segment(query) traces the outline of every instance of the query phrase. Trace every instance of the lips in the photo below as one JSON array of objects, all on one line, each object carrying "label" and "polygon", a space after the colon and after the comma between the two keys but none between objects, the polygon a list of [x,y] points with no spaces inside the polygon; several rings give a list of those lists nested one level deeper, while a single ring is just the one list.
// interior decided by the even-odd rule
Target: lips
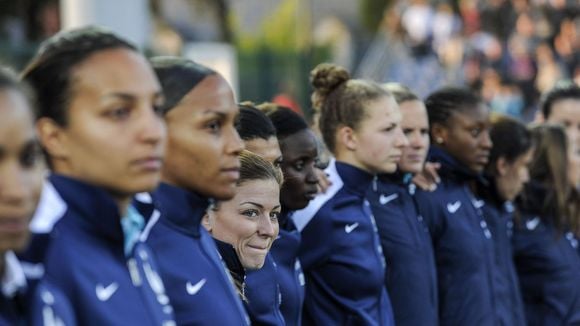
[{"label": "lips", "polygon": [[1,217],[0,218],[0,233],[20,233],[28,231],[28,218],[24,216]]},{"label": "lips", "polygon": [[133,164],[136,165],[141,168],[148,171],[158,171],[160,170],[162,166],[163,160],[161,156],[149,156],[133,161]]},{"label": "lips", "polygon": [[237,166],[233,166],[226,168],[221,169],[221,172],[229,178],[235,181],[239,179],[240,175],[240,167],[236,165]]},{"label": "lips", "polygon": [[317,188],[314,188],[306,190],[304,197],[309,200],[311,200],[317,195],[318,191],[318,189]]}]

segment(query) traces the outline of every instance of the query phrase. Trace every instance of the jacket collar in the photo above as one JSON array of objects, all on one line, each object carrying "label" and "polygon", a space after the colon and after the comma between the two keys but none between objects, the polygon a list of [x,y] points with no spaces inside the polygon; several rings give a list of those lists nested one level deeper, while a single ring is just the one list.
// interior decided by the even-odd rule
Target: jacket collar
[{"label": "jacket collar", "polygon": [[4,297],[9,298],[14,297],[17,293],[22,291],[26,288],[27,284],[25,275],[22,267],[15,254],[11,251],[7,251],[3,257],[4,261],[4,273],[1,278],[1,290]]},{"label": "jacket collar", "polygon": [[191,191],[165,183],[161,183],[153,195],[154,199],[161,212],[163,218],[167,219],[171,224],[182,232],[196,237],[200,237],[201,221],[209,206],[210,202],[209,198],[200,195]]},{"label": "jacket collar", "polygon": [[77,212],[81,220],[87,223],[88,226],[101,236],[118,243],[123,243],[124,239],[124,234],[120,222],[121,218],[118,205],[110,194],[104,189],[73,178],[57,174],[53,174],[48,178],[67,205],[69,209]]},{"label": "jacket collar", "polygon": [[368,189],[372,182],[374,175],[370,173],[356,167],[352,165],[338,161],[336,161],[336,168],[338,173],[344,184],[344,186],[353,191],[359,196],[364,197]]},{"label": "jacket collar", "polygon": [[483,176],[483,174],[474,172],[458,161],[444,150],[436,146],[432,146],[429,151],[429,161],[439,162],[441,165],[439,172],[442,177],[451,179],[461,183],[472,181],[477,181],[486,184],[487,182]]}]

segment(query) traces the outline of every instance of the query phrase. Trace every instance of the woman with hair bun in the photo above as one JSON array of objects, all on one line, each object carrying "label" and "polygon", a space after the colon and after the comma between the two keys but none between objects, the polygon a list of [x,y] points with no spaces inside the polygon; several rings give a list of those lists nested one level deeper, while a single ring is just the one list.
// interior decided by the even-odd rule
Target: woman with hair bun
[{"label": "woman with hair bun", "polygon": [[328,166],[327,172],[337,177],[327,192],[311,201],[306,208],[295,213],[292,218],[303,236],[299,254],[306,277],[307,286],[303,321],[304,325],[394,325],[391,305],[384,285],[385,263],[375,223],[365,196],[375,174],[394,172],[406,141],[400,126],[401,116],[397,104],[390,93],[374,82],[352,79],[344,68],[330,64],[320,64],[311,73],[311,81],[314,91],[312,98],[315,106],[320,108],[319,126],[325,143],[337,160]]}]

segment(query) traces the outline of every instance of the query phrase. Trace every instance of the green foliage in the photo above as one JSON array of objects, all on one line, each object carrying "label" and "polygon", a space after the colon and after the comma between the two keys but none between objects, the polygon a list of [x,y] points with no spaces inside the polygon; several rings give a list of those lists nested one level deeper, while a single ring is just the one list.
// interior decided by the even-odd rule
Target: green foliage
[{"label": "green foliage", "polygon": [[394,4],[394,0],[360,0],[359,4],[360,8],[361,20],[363,24],[367,29],[369,31],[374,33],[382,22],[385,10]]}]

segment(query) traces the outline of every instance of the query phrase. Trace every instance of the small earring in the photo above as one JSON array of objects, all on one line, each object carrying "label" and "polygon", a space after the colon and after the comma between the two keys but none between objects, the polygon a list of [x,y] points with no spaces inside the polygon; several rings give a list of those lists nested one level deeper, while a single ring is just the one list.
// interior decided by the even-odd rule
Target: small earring
[{"label": "small earring", "polygon": [[436,143],[438,144],[442,144],[443,143],[443,139],[441,137],[437,137],[436,139]]}]

